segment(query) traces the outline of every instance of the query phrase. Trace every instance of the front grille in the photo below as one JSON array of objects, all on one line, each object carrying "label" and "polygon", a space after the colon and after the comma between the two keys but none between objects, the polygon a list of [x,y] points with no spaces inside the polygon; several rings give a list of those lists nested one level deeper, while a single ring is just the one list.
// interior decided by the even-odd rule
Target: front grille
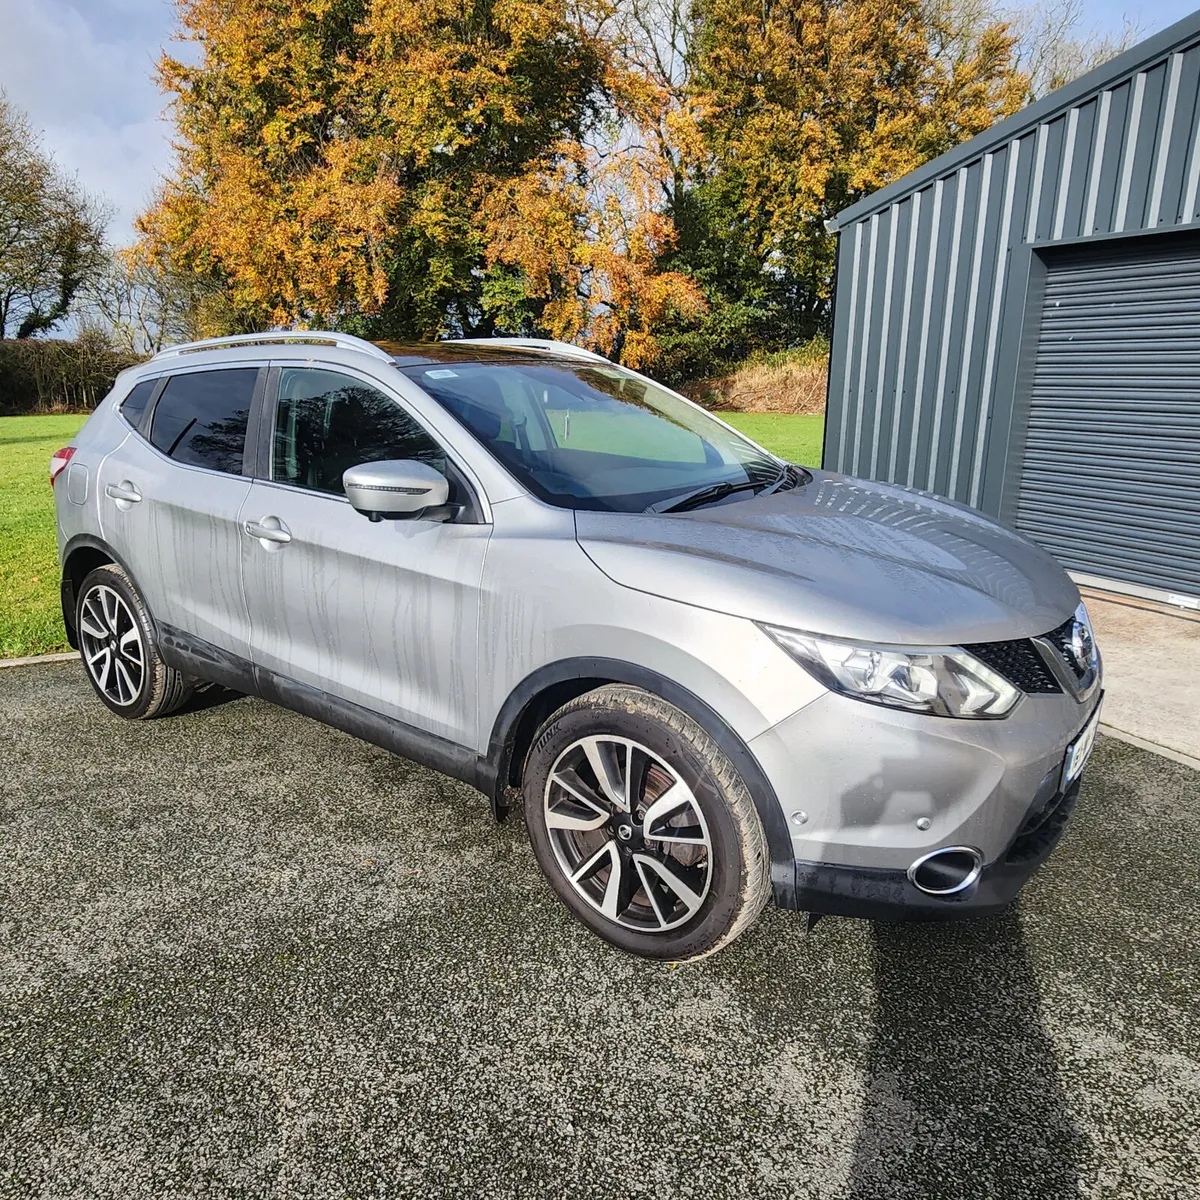
[{"label": "front grille", "polygon": [[1066,664],[1076,671],[1077,676],[1080,672],[1076,667],[1076,661],[1072,646],[1072,636],[1074,631],[1075,619],[1072,615],[1061,625],[1043,636],[1054,646]]},{"label": "front grille", "polygon": [[1060,693],[1062,689],[1052,674],[1030,638],[1009,641],[989,642],[963,646],[965,649],[1025,693]]}]

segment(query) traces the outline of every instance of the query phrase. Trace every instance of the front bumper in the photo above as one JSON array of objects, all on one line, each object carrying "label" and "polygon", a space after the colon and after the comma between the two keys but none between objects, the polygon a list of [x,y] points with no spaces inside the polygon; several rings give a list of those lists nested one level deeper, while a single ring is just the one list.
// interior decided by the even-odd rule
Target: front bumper
[{"label": "front bumper", "polygon": [[[1098,695],[1084,705],[1065,695],[1027,696],[1011,717],[998,721],[960,721],[901,713],[828,694],[753,741],[751,747],[777,794],[791,838],[791,855],[773,861],[772,880],[776,905],[805,911],[883,919],[974,916],[1004,908],[1052,851],[1073,812],[1079,781],[1060,789],[1065,752],[1096,711]],[[959,894],[938,897],[921,891],[907,877],[908,866],[926,853],[947,846],[972,846],[986,865],[977,881]]]},{"label": "front bumper", "polygon": [[1024,825],[1003,856],[983,869],[979,878],[970,888],[950,896],[932,896],[915,887],[905,871],[794,861],[791,872],[784,866],[772,872],[773,896],[776,906],[812,913],[858,917],[873,920],[936,920],[985,916],[1005,908],[1055,848],[1072,815],[1078,797],[1080,782],[1077,778],[1065,792],[1057,791],[1058,769],[1048,773],[1042,795],[1036,798]]},{"label": "front bumper", "polygon": [[827,693],[755,739],[748,745],[775,792],[791,839],[790,858],[802,862],[903,871],[920,855],[943,846],[973,846],[987,865],[1003,857],[1026,818],[1049,773],[1061,767],[1065,751],[1095,710],[1095,700],[1084,705],[1065,695],[1026,696],[1010,716],[1001,720],[961,720],[908,713]]}]

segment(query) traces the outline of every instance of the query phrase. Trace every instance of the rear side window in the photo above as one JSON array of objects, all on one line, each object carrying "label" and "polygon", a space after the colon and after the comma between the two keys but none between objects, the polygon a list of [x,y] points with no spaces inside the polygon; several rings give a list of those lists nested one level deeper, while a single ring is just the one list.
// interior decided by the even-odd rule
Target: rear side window
[{"label": "rear side window", "polygon": [[147,404],[158,381],[154,378],[137,383],[120,405],[120,411],[129,424],[140,431]]},{"label": "rear side window", "polygon": [[156,448],[179,462],[232,474],[243,474],[246,434],[258,368],[244,368],[191,373],[172,377],[159,398],[153,413],[150,440]]}]

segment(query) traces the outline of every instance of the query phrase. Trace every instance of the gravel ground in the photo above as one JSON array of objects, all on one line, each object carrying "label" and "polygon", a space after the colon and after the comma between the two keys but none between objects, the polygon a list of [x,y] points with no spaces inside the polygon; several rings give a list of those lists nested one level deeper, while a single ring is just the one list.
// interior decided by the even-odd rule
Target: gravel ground
[{"label": "gravel ground", "polygon": [[574,925],[541,880],[518,818],[495,828],[478,793],[348,737],[254,700],[234,699],[151,724],[125,725],[95,702],[76,663],[3,671],[0,686],[0,1192],[4,1197],[679,1196],[922,1197],[1179,1197],[1200,1195],[1200,774],[1120,743],[1100,743],[1072,830],[1010,915],[955,926],[885,926],[828,918],[807,939],[796,916],[772,910],[734,947],[700,964],[674,970],[621,956]]}]

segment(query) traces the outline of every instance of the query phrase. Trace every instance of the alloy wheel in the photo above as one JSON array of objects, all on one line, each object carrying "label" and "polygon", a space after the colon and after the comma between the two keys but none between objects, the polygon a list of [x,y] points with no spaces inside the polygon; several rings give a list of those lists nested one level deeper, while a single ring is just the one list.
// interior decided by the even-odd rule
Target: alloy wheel
[{"label": "alloy wheel", "polygon": [[135,703],[142,691],[146,672],[145,649],[139,625],[125,600],[111,587],[99,583],[86,593],[80,606],[79,634],[81,651],[88,671],[98,690],[114,704],[126,708]]},{"label": "alloy wheel", "polygon": [[667,762],[639,742],[619,736],[601,735],[581,738],[561,752],[549,775],[544,796],[544,818],[556,860],[572,887],[591,906],[616,924],[642,932],[661,932],[681,926],[698,912],[709,890],[712,872],[712,845],[706,819],[690,787]]}]

